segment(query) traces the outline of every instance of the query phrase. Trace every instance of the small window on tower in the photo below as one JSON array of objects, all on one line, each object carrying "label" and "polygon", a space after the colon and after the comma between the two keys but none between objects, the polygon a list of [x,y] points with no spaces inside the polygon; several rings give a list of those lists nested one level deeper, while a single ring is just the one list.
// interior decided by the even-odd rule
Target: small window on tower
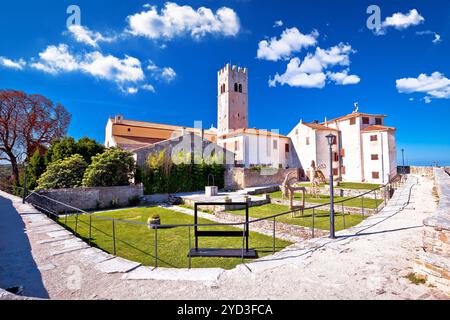
[{"label": "small window on tower", "polygon": [[237,92],[238,92],[238,85],[236,82],[234,86],[234,91]]},{"label": "small window on tower", "polygon": [[351,118],[350,121],[350,125],[355,125],[356,123],[356,118]]},{"label": "small window on tower", "polygon": [[368,117],[364,117],[363,116],[362,121],[364,125],[368,125],[370,122],[369,118]]},{"label": "small window on tower", "polygon": [[383,118],[376,118],[375,120],[375,124],[378,125],[382,125],[383,124],[382,119]]},{"label": "small window on tower", "polygon": [[239,92],[242,93],[242,84],[239,84]]}]

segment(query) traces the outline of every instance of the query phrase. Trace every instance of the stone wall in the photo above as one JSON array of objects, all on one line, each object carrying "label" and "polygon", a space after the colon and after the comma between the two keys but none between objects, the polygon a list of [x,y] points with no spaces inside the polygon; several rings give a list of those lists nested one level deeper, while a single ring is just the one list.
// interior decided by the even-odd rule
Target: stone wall
[{"label": "stone wall", "polygon": [[417,274],[426,279],[428,283],[437,287],[450,295],[450,177],[442,168],[435,168],[434,172],[436,187],[439,197],[439,205],[438,209],[434,215],[424,221],[425,229],[423,235],[423,252],[420,253],[415,261],[414,269]]},{"label": "stone wall", "polygon": [[401,174],[403,173],[407,174],[411,174],[428,176],[432,177],[434,174],[434,167],[430,166],[408,166],[402,167],[404,166],[399,166],[398,169],[398,173]]},{"label": "stone wall", "polygon": [[[48,209],[56,213],[73,212],[72,207],[87,211],[92,210],[104,209],[114,207],[126,207],[133,203],[129,203],[137,198],[141,199],[143,195],[143,184],[135,185],[114,187],[92,188],[80,188],[53,190],[42,190],[38,192],[38,195],[34,194],[31,195],[28,200],[31,204]],[[50,198],[59,202],[52,201],[46,198]]]},{"label": "stone wall", "polygon": [[281,185],[287,174],[292,173],[291,177],[299,179],[299,169],[277,169],[273,168],[258,170],[254,169],[238,168],[228,168],[225,173],[225,189],[237,190],[254,187],[273,185]]}]

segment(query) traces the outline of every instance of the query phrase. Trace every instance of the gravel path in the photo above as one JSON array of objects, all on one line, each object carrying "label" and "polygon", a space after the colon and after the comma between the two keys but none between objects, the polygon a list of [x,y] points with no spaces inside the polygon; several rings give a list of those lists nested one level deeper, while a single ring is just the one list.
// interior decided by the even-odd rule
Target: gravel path
[{"label": "gravel path", "polygon": [[[380,214],[369,218],[360,226],[338,233],[339,237],[336,241],[325,238],[308,240],[292,246],[277,254],[229,271],[215,269],[206,271],[164,270],[153,272],[149,269],[111,256],[90,248],[53,223],[42,214],[34,214],[32,208],[21,205],[18,199],[1,193],[2,215],[28,211],[22,216],[32,250],[31,264],[39,273],[31,278],[44,286],[45,292],[34,291],[36,296],[57,299],[434,299],[445,298],[441,293],[425,285],[415,285],[405,278],[412,270],[414,256],[421,250],[423,219],[431,215],[437,207],[432,193],[433,181],[424,177],[410,177]],[[8,272],[0,272],[0,284],[8,278],[21,283],[9,283],[15,285],[21,284],[24,278]],[[22,243],[23,248],[17,251],[20,255],[31,256],[26,243]],[[31,294],[33,286],[25,287],[25,293]],[[5,228],[5,221],[0,219],[0,228]],[[155,279],[182,279],[176,281]],[[148,278],[153,280],[131,280]],[[21,262],[11,261],[10,265]]]}]

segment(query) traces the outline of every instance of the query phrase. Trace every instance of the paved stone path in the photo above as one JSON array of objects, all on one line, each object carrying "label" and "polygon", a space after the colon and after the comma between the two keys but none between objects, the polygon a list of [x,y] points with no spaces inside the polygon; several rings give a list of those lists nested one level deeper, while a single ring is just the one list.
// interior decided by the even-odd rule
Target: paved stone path
[{"label": "paved stone path", "polygon": [[[423,219],[431,215],[436,207],[432,192],[433,181],[423,177],[410,177],[407,183],[399,189],[386,208],[357,227],[339,233],[337,241],[325,238],[308,240],[294,245],[273,256],[262,259],[230,271],[218,269],[192,270],[150,269],[89,247],[30,206],[21,204],[19,199],[0,192],[1,217],[0,230],[10,230],[10,236],[0,236],[0,286],[25,285],[25,294],[54,299],[410,299],[445,298],[441,293],[425,285],[415,285],[405,278],[412,270],[414,256],[421,250]],[[9,246],[4,244],[11,238],[16,240],[14,250],[8,251]]]}]

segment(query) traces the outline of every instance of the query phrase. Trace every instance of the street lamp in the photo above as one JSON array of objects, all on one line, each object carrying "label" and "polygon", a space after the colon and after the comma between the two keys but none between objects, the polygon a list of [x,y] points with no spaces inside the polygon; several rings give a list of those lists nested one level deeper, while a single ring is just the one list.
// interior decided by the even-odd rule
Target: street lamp
[{"label": "street lamp", "polygon": [[330,238],[335,239],[335,223],[334,202],[334,185],[333,180],[334,176],[333,173],[333,155],[332,146],[333,146],[335,142],[337,137],[335,135],[331,134],[327,136],[326,137],[329,145],[330,151]]}]

